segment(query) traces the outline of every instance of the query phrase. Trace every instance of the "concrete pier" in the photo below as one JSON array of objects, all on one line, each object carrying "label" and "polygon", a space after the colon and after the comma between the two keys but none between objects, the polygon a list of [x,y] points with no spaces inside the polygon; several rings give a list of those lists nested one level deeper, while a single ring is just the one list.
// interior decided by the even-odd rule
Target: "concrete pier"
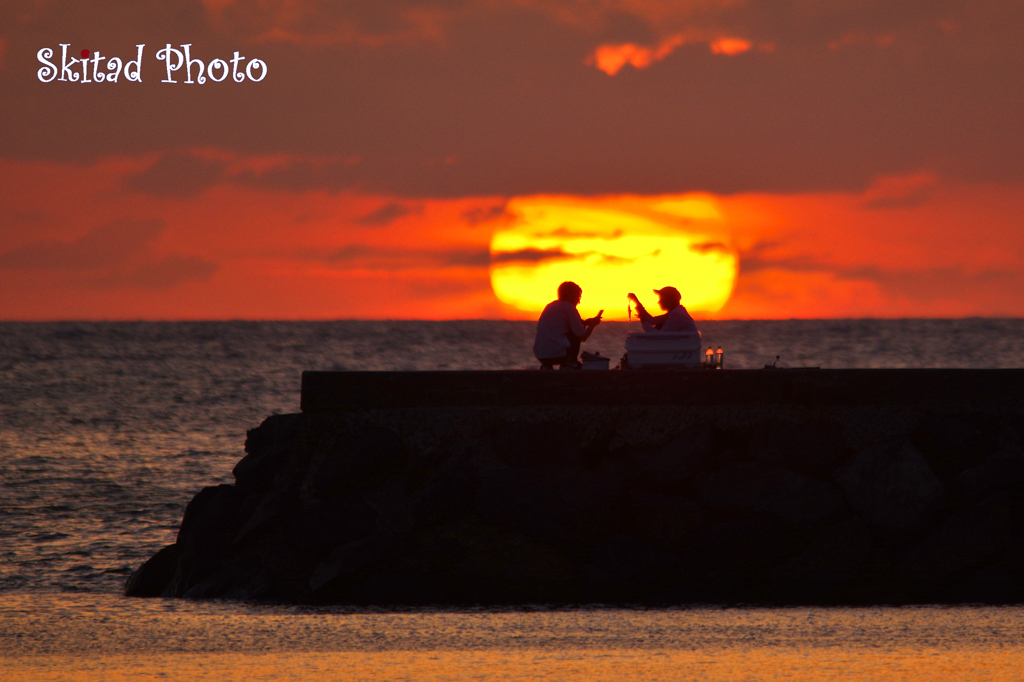
[{"label": "concrete pier", "polygon": [[800,370],[704,371],[304,372],[300,414],[274,415],[249,432],[233,484],[203,488],[188,505],[176,540],[140,567],[125,586],[128,595],[350,605],[697,604],[1024,603],[1024,370]]},{"label": "concrete pier", "polygon": [[333,372],[307,371],[302,373],[301,411],[322,412],[344,409],[381,409],[401,407],[571,405],[590,406],[671,405],[1004,405],[1024,402],[1024,369],[765,369],[759,370],[507,371]]}]

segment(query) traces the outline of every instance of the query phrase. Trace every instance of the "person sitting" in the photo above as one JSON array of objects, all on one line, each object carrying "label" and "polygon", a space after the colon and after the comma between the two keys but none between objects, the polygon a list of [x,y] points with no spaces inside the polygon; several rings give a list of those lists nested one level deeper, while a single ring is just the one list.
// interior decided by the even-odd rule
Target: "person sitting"
[{"label": "person sitting", "polygon": [[581,343],[586,340],[601,321],[601,314],[583,321],[577,309],[582,297],[582,288],[573,282],[568,281],[560,284],[557,291],[558,299],[548,304],[544,309],[539,319],[533,351],[535,356],[541,363],[541,369],[551,370],[556,363],[562,368],[580,369],[582,365],[577,360]]},{"label": "person sitting", "polygon": [[659,305],[665,314],[654,316],[650,315],[640,302],[634,293],[629,293],[627,297],[635,305],[642,325],[645,332],[661,331],[668,332],[697,332],[697,326],[692,318],[681,304],[681,293],[675,288],[671,286],[653,290],[658,296]]}]

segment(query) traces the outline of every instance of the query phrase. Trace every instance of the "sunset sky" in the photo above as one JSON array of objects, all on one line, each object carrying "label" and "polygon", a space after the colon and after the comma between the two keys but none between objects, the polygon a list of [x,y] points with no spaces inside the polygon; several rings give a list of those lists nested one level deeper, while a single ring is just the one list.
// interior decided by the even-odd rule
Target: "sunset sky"
[{"label": "sunset sky", "polygon": [[[704,318],[1024,316],[1024,4],[1018,0],[418,0],[363,2],[315,0],[75,1],[0,0],[0,320],[143,319],[533,318],[564,277],[584,286],[583,311],[607,307],[606,317],[624,317],[628,290],[653,307],[652,286],[677,285],[688,308]],[[95,53],[129,62],[144,43],[140,82],[43,82],[42,50],[61,71],[61,43],[72,57]],[[168,76],[156,53],[167,44],[203,61],[259,58],[267,65],[265,79],[187,84],[184,68]]]}]

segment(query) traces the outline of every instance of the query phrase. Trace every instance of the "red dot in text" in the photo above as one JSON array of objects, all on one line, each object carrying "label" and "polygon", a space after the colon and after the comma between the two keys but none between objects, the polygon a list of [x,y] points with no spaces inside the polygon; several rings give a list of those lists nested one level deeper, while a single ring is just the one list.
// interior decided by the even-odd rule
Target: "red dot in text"
[{"label": "red dot in text", "polygon": [[84,58],[88,58],[90,54],[89,50],[82,50],[81,53],[81,57]]}]

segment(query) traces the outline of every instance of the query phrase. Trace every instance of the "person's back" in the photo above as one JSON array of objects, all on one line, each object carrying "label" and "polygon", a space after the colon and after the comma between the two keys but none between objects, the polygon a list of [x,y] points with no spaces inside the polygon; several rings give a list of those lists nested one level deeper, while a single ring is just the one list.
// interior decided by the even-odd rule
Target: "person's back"
[{"label": "person's back", "polygon": [[545,307],[538,321],[533,353],[541,363],[543,369],[552,369],[555,364],[575,368],[579,367],[577,359],[581,343],[589,337],[592,331],[600,322],[600,315],[583,322],[576,308],[582,298],[582,289],[573,282],[563,282],[558,288],[558,299]]},{"label": "person's back", "polygon": [[551,358],[564,357],[571,344],[569,334],[580,337],[587,331],[575,306],[567,301],[557,300],[548,304],[544,309],[538,321],[535,342],[533,350],[535,356],[540,360]]},{"label": "person's back", "polygon": [[660,328],[660,331],[667,332],[697,332],[697,326],[693,319],[682,305],[677,305],[664,316],[664,321]]}]

